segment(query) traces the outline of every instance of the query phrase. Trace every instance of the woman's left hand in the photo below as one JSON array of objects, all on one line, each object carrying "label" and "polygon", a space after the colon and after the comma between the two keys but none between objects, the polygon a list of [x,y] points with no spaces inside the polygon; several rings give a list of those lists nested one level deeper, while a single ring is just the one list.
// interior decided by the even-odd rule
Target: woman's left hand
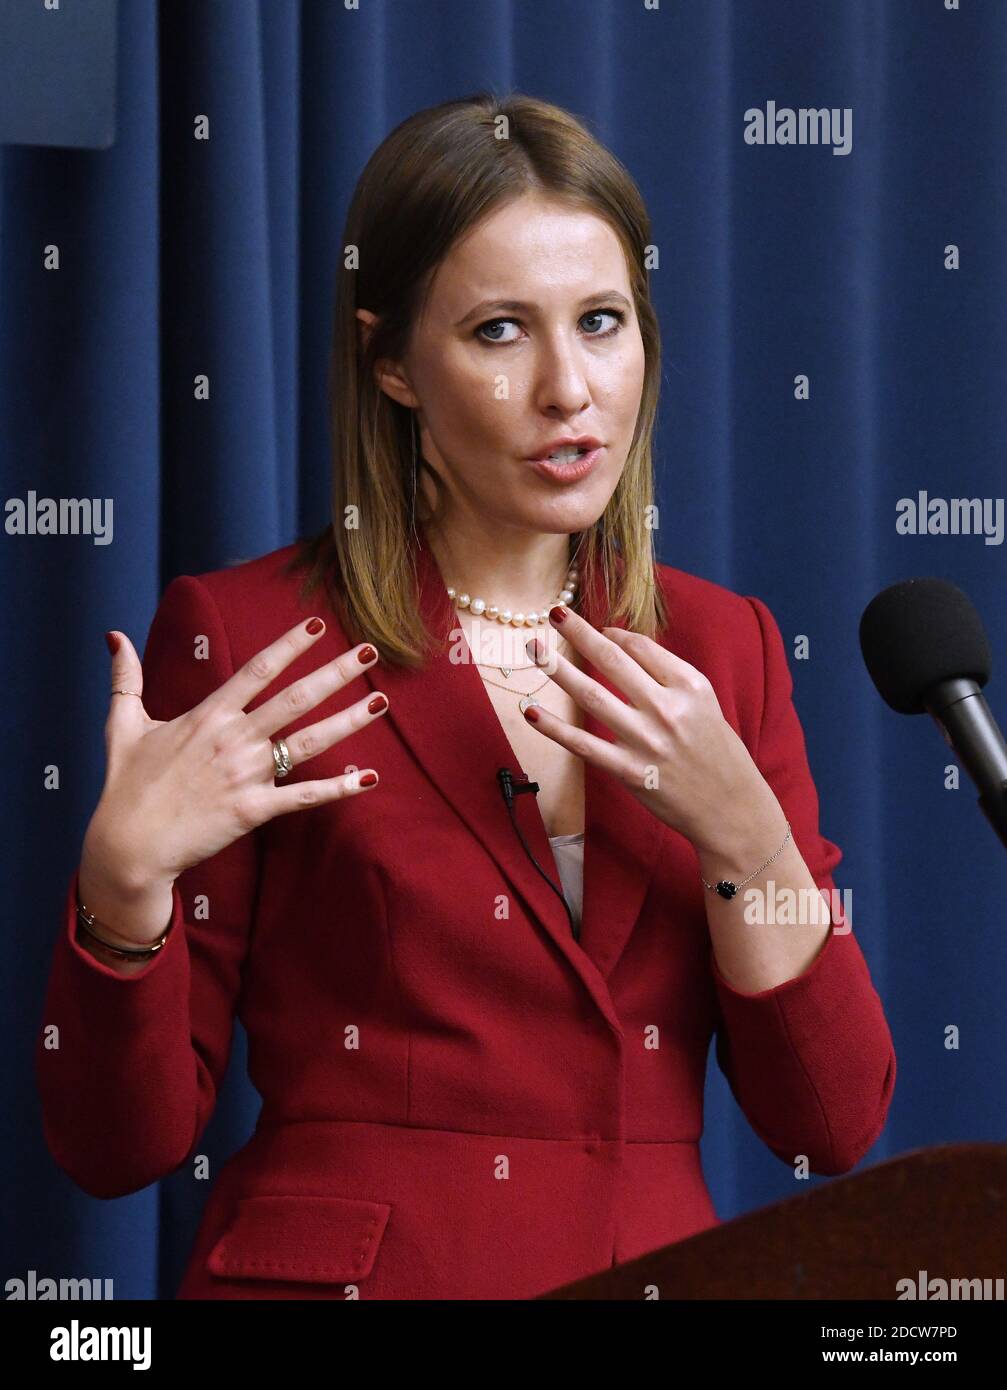
[{"label": "woman's left hand", "polygon": [[664,823],[685,835],[699,851],[714,851],[750,826],[767,807],[779,804],[746,747],[724,717],[712,685],[702,672],[644,635],[608,626],[599,630],[568,608],[555,629],[626,697],[626,703],[561,655],[546,656],[535,638],[526,645],[530,656],[584,711],[612,730],[613,743],[570,724],[538,703],[531,705],[524,716],[541,732],[591,764],[612,774]]}]

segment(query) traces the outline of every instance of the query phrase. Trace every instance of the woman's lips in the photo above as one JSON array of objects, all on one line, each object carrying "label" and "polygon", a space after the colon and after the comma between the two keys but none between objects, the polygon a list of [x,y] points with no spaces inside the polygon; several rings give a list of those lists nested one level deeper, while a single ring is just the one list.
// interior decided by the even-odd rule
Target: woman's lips
[{"label": "woman's lips", "polygon": [[590,474],[599,460],[605,446],[601,446],[568,463],[553,462],[546,459],[530,460],[531,467],[541,476],[554,483],[573,483],[581,480]]}]

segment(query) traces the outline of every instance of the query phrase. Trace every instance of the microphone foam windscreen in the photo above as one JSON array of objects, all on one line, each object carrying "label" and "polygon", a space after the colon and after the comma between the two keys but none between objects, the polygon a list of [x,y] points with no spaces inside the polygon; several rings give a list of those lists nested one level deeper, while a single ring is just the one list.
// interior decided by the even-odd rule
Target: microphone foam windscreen
[{"label": "microphone foam windscreen", "polygon": [[991,668],[991,652],[981,619],[967,595],[948,580],[924,577],[902,581],[881,591],[867,606],[859,624],[860,645],[867,669],[881,696],[895,712],[913,714],[925,712],[924,696],[941,681],[961,677],[973,678],[981,688],[988,681]]}]

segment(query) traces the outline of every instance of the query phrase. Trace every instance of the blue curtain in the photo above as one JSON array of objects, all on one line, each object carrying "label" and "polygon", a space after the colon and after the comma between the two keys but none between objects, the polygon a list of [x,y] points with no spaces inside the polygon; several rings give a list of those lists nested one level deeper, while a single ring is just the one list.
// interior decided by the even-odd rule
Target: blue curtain
[{"label": "blue curtain", "polygon": [[[636,0],[216,0],[206,3],[94,0],[94,32],[66,31],[82,12],[7,0],[0,68],[0,407],[6,527],[1,557],[8,720],[2,951],[5,959],[4,1270],[113,1278],[117,1298],[173,1294],[209,1187],[181,1172],[143,1192],[107,1203],[85,1196],[56,1168],[43,1143],[31,1059],[65,887],[103,781],[108,658],[101,634],[117,626],[140,648],[167,580],[261,554],[325,524],[328,512],[326,374],[335,269],[351,187],[374,146],[409,112],[484,88],[525,91],[566,106],[588,121],[637,178],[652,214],[659,262],[652,277],[665,348],[658,442],[661,560],[767,601],[786,637],[826,834],[846,852],[836,883],[852,890],[855,926],[892,1026],[900,1069],[889,1125],[865,1164],[938,1141],[1003,1138],[1005,856],[968,787],[945,789],[950,753],[928,720],[899,718],[879,702],[858,656],[858,616],[876,590],[907,575],[939,574],[962,585],[985,616],[998,667],[1007,637],[1003,535],[900,534],[896,506],[903,497],[996,499],[1004,485],[1007,262],[1001,140],[1007,130],[1007,9],[992,0]],[[711,1058],[703,1155],[711,1191],[724,1219],[803,1189],[747,1128]],[[111,535],[12,535],[10,499],[113,499]],[[217,1170],[250,1133],[257,1110],[239,1027],[229,1078],[203,1146]],[[850,146],[748,140],[769,104],[834,112]],[[999,669],[987,696],[1007,725]],[[194,400],[194,377],[208,376],[210,401]],[[209,141],[193,138],[198,117],[209,120]]]}]

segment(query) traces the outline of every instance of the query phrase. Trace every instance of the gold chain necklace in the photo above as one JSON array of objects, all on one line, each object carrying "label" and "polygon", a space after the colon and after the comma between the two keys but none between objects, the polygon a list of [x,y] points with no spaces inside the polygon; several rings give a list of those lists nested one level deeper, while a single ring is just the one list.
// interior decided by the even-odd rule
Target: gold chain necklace
[{"label": "gold chain necklace", "polygon": [[[533,611],[528,614],[503,610],[479,597],[472,597],[467,592],[459,593],[454,586],[447,586],[447,594],[456,609],[466,610],[477,619],[484,617],[489,621],[517,628],[524,626],[533,627],[547,617],[550,607],[556,603],[570,606],[574,605],[579,576],[576,564],[572,563],[568,568],[563,586],[552,603],[544,606],[541,611]],[[520,696],[519,707],[523,714],[529,703],[538,703],[533,697],[549,683],[550,677],[529,692],[522,692],[488,678],[479,670],[480,678],[486,683]],[[515,670],[531,669],[539,664],[533,662],[520,666],[494,666],[490,663],[481,663],[500,671],[506,681]]]},{"label": "gold chain necklace", "polygon": [[519,691],[483,676],[480,671],[480,676],[485,683],[492,685],[505,690],[513,694],[517,694],[525,698],[533,695],[550,683],[549,677],[539,686],[528,692],[523,692]]},{"label": "gold chain necklace", "polygon": [[[484,683],[494,686],[519,696],[519,709],[523,714],[530,704],[537,704],[541,703],[534,698],[537,693],[545,688],[551,681],[551,677],[547,676],[541,684],[528,692],[523,692],[489,678],[479,671],[480,676]],[[530,663],[529,665],[516,668],[506,667],[496,667],[507,679],[514,669],[530,669],[538,663]]]}]

